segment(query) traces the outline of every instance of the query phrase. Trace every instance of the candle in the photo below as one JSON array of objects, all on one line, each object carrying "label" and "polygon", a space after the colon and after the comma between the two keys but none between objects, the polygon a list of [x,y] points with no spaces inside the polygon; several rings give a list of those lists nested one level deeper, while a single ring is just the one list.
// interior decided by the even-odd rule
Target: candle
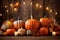
[{"label": "candle", "polygon": [[56,32],[52,32],[52,35],[55,36],[56,34]]},{"label": "candle", "polygon": [[18,32],[14,32],[16,33],[13,35],[18,36]]}]

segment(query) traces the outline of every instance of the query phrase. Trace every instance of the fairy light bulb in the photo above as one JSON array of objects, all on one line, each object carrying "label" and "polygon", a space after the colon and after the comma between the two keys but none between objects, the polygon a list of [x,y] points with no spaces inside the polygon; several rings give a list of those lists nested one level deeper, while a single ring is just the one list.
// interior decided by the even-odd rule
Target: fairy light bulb
[{"label": "fairy light bulb", "polygon": [[7,8],[7,6],[4,7]]},{"label": "fairy light bulb", "polygon": [[31,6],[33,4],[31,1]]},{"label": "fairy light bulb", "polygon": [[42,8],[41,4],[40,7],[41,8]]},{"label": "fairy light bulb", "polygon": [[11,2],[10,6],[13,7],[13,4]]},{"label": "fairy light bulb", "polygon": [[22,3],[25,5],[25,2]]},{"label": "fairy light bulb", "polygon": [[14,8],[14,11],[17,11],[17,8]]},{"label": "fairy light bulb", "polygon": [[50,14],[52,11],[53,10],[50,10]]},{"label": "fairy light bulb", "polygon": [[49,7],[46,7],[46,10],[49,10]]},{"label": "fairy light bulb", "polygon": [[57,11],[55,14],[57,15]]},{"label": "fairy light bulb", "polygon": [[38,7],[38,3],[37,2],[36,7]]},{"label": "fairy light bulb", "polygon": [[9,11],[10,10],[6,10],[7,14]]}]

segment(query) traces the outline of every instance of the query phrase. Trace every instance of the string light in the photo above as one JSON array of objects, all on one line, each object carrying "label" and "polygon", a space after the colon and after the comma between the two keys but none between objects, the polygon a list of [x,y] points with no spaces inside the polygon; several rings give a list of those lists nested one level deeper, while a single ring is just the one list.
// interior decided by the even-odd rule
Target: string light
[{"label": "string light", "polygon": [[46,7],[46,10],[49,10],[49,7]]},{"label": "string light", "polygon": [[50,10],[50,14],[52,11],[53,10]]},{"label": "string light", "polygon": [[54,13],[57,15],[57,12]]},{"label": "string light", "polygon": [[18,2],[14,5],[17,6],[19,5],[19,2]]},{"label": "string light", "polygon": [[4,7],[7,8],[7,6]]},{"label": "string light", "polygon": [[25,5],[25,2],[22,3]]},{"label": "string light", "polygon": [[10,11],[6,10],[7,13]]},{"label": "string light", "polygon": [[13,7],[13,4],[10,4],[11,7]]},{"label": "string light", "polygon": [[3,15],[1,14],[0,14],[1,17]]},{"label": "string light", "polygon": [[33,4],[31,1],[31,6]]},{"label": "string light", "polygon": [[38,3],[37,2],[36,7],[38,7]]},{"label": "string light", "polygon": [[14,8],[14,11],[17,11],[17,8]]},{"label": "string light", "polygon": [[40,7],[41,8],[42,8],[41,4]]}]

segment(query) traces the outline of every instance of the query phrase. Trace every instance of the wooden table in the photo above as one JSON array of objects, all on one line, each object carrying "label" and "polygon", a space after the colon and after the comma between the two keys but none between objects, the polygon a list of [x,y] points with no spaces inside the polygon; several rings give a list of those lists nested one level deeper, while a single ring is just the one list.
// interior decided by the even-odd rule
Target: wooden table
[{"label": "wooden table", "polygon": [[37,37],[33,36],[8,36],[4,37],[0,37],[0,40],[60,40],[60,36],[41,36]]}]

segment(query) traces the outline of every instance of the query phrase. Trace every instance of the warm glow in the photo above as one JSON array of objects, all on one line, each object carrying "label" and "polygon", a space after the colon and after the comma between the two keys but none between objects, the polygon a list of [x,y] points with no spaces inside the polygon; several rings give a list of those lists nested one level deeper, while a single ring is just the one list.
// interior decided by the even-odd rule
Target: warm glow
[{"label": "warm glow", "polygon": [[25,5],[25,2],[22,3]]},{"label": "warm glow", "polygon": [[41,8],[42,8],[41,4],[40,7]]},{"label": "warm glow", "polygon": [[46,7],[46,10],[49,10],[49,7]]},{"label": "warm glow", "polygon": [[32,6],[32,1],[31,4]]},{"label": "warm glow", "polygon": [[52,11],[53,10],[50,10],[50,14]]},{"label": "warm glow", "polygon": [[15,5],[16,6],[20,5],[19,4],[18,1]]},{"label": "warm glow", "polygon": [[1,17],[3,15],[1,14],[0,14]]},{"label": "warm glow", "polygon": [[6,12],[9,12],[7,9]]},{"label": "warm glow", "polygon": [[38,7],[38,3],[37,2],[36,7]]},{"label": "warm glow", "polygon": [[56,32],[52,32],[52,35],[56,35]]},{"label": "warm glow", "polygon": [[7,8],[7,6],[4,7]]},{"label": "warm glow", "polygon": [[17,8],[14,8],[14,11],[17,11]]},{"label": "warm glow", "polygon": [[10,4],[11,7],[13,7],[13,4]]},{"label": "warm glow", "polygon": [[54,13],[57,15],[57,12]]}]

